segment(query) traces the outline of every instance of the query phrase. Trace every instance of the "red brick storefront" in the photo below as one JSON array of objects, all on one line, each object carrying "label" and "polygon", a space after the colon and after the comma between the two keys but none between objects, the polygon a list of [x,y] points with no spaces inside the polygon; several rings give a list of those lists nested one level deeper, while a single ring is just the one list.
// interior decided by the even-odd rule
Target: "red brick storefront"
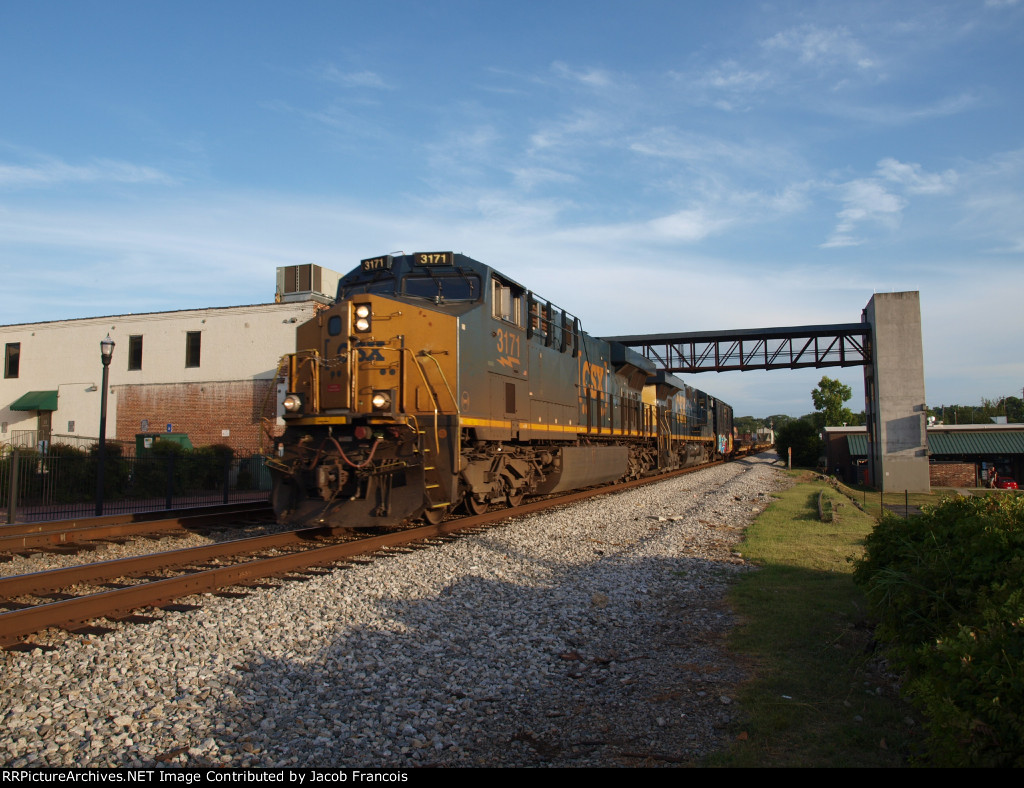
[{"label": "red brick storefront", "polygon": [[969,462],[932,462],[929,467],[931,485],[938,487],[961,487],[970,488],[980,486],[977,463]]},{"label": "red brick storefront", "polygon": [[261,424],[265,422],[274,423],[276,412],[276,379],[259,379],[240,381],[114,386],[117,404],[116,438],[131,443],[137,433],[185,433],[195,447],[219,444],[231,445],[237,456],[267,448],[267,439]]}]

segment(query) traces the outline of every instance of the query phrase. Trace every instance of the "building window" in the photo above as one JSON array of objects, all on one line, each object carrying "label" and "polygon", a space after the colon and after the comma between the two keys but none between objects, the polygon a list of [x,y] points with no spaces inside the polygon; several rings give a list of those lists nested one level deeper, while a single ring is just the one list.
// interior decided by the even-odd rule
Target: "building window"
[{"label": "building window", "polygon": [[75,429],[75,421],[68,421],[68,425],[67,429],[68,433],[74,433]]},{"label": "building window", "polygon": [[5,378],[19,378],[20,356],[20,343],[7,343],[5,357]]},{"label": "building window", "polygon": [[129,337],[128,360],[128,370],[142,370],[143,338],[141,335],[133,335]]},{"label": "building window", "polygon": [[185,367],[200,367],[201,332],[196,331],[194,332],[187,332],[186,337],[186,354]]}]

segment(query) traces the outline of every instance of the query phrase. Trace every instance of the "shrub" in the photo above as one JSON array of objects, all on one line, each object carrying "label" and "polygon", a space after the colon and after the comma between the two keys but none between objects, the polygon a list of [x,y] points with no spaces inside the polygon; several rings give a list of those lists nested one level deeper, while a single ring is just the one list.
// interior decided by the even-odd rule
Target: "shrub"
[{"label": "shrub", "polygon": [[187,449],[176,442],[158,439],[152,443],[150,456],[138,460],[136,465],[135,484],[136,494],[142,497],[159,497],[167,495],[169,483],[175,495],[201,491],[217,490],[223,488],[226,464],[230,462],[233,454],[231,447],[222,444]]},{"label": "shrub", "polygon": [[864,586],[878,620],[877,637],[888,644],[895,664],[906,672],[906,691],[929,717],[933,760],[938,764],[956,766],[1024,765],[1024,496],[949,499],[908,521],[886,515],[866,541],[866,553],[855,569],[855,579]]},{"label": "shrub", "polygon": [[215,445],[196,448],[190,454],[189,458],[186,485],[189,489],[210,490],[220,489],[224,485],[225,469],[233,457],[233,449],[229,446],[222,444]]},{"label": "shrub", "polygon": [[[97,463],[95,459],[91,459],[88,451],[66,444],[54,443],[49,446],[44,459],[40,464],[40,471],[45,470],[49,477],[50,494],[49,500],[62,503],[86,501],[96,494],[97,472]],[[113,488],[104,477],[104,491]],[[108,457],[107,469],[111,467],[111,457]]]}]

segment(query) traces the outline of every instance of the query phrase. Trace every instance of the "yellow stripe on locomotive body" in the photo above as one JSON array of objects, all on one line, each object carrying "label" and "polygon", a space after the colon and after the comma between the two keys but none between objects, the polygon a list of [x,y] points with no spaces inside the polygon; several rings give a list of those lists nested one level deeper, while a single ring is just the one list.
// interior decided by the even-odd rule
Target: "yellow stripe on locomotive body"
[{"label": "yellow stripe on locomotive body", "polygon": [[289,423],[293,425],[344,425],[349,423],[348,417],[342,416],[311,416],[313,417],[297,418]]},{"label": "yellow stripe on locomotive body", "polygon": [[473,511],[491,503],[518,500],[524,494],[546,493],[700,463],[724,454],[731,437],[731,409],[661,370],[635,350],[585,334],[578,318],[496,270],[460,254],[433,252],[368,258],[340,281],[337,302],[297,328],[297,352],[287,358],[288,391],[284,401],[285,434],[277,440],[273,461],[275,508],[286,521],[368,526],[422,513],[429,518],[461,504]]}]

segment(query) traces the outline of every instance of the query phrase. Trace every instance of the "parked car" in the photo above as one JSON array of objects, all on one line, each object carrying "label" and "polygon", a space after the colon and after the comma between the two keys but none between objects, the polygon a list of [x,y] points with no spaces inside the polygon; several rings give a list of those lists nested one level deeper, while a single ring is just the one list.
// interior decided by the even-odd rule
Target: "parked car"
[{"label": "parked car", "polygon": [[1000,489],[1010,489],[1015,490],[1019,489],[1017,483],[1013,478],[1006,476],[999,476],[996,481],[994,487]]}]

